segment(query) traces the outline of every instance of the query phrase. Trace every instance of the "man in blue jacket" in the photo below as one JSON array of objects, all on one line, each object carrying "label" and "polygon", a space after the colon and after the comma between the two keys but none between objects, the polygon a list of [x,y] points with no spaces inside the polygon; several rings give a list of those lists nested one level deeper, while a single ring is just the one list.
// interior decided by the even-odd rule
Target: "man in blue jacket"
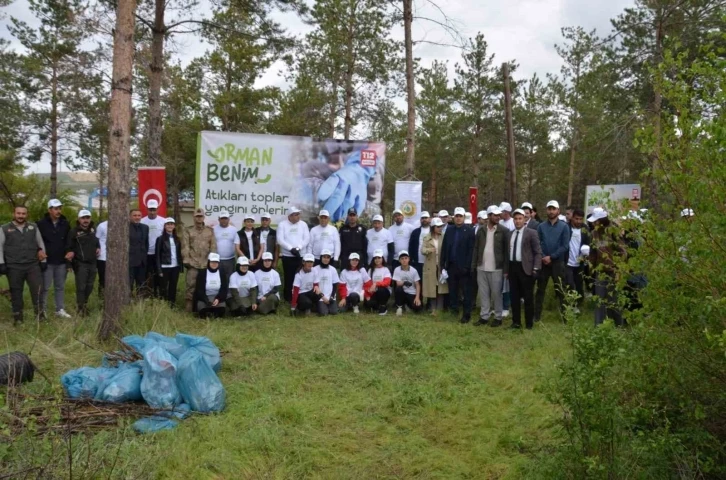
[{"label": "man in blue jacket", "polygon": [[72,317],[65,311],[65,300],[64,296],[67,273],[67,268],[65,256],[67,239],[71,228],[66,218],[62,213],[62,202],[57,199],[52,199],[47,203],[48,211],[45,216],[36,223],[44,242],[47,256],[47,268],[43,273],[43,288],[40,295],[40,311],[45,312],[47,304],[48,293],[53,285],[55,304],[55,313],[57,317],[66,318]]},{"label": "man in blue jacket", "polygon": [[534,321],[540,321],[544,298],[549,279],[553,279],[556,294],[559,304],[560,314],[564,314],[564,294],[566,262],[569,249],[570,231],[569,226],[564,222],[559,220],[559,205],[557,201],[553,200],[547,203],[547,221],[540,224],[537,228],[542,251],[542,268],[537,281],[537,289],[535,303]]},{"label": "man in blue jacket", "polygon": [[464,224],[465,210],[458,206],[454,212],[454,226],[449,226],[444,238],[440,256],[440,268],[447,271],[449,290],[449,309],[454,315],[458,313],[460,290],[463,297],[463,315],[460,323],[469,323],[472,310],[472,278],[471,271],[472,255],[475,240],[474,231],[471,225]]}]

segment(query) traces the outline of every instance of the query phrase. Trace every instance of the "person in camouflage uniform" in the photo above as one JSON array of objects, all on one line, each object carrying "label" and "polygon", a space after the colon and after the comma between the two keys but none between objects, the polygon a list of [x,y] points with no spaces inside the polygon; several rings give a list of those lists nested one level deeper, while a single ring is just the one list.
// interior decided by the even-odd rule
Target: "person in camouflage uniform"
[{"label": "person in camouflage uniform", "polygon": [[195,211],[194,220],[194,225],[183,230],[182,239],[182,257],[184,261],[184,266],[186,271],[185,306],[186,311],[192,312],[193,308],[193,298],[198,271],[207,268],[207,260],[209,253],[217,253],[216,238],[212,228],[205,225],[204,221],[205,213],[203,209],[199,208]]}]

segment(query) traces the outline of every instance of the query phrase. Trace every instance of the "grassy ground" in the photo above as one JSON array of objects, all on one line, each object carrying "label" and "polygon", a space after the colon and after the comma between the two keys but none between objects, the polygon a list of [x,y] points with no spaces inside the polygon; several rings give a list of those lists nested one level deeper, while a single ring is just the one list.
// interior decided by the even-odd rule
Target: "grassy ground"
[{"label": "grassy ground", "polygon": [[[454,317],[349,315],[324,318],[257,317],[247,320],[200,321],[157,302],[133,305],[124,326],[125,332],[143,334],[151,329],[169,335],[178,331],[208,336],[224,351],[220,377],[227,390],[227,407],[221,415],[188,418],[175,430],[147,436],[136,435],[126,426],[88,438],[74,439],[73,452],[77,479],[83,467],[88,478],[104,476],[123,478],[356,478],[532,478],[536,457],[551,439],[555,411],[535,389],[553,370],[556,361],[567,354],[567,331],[550,312],[533,331],[520,332],[461,324]],[[7,300],[0,300],[0,340],[4,351],[30,351],[39,368],[57,384],[59,374],[82,365],[99,365],[101,354],[78,341],[108,349],[94,340],[97,315],[85,321],[55,320],[39,326],[30,322],[19,328],[12,327]],[[33,439],[0,448],[0,460],[8,471],[28,465],[28,449],[42,450]],[[52,388],[39,376],[28,388],[34,391]],[[67,471],[63,453],[50,470]]]}]

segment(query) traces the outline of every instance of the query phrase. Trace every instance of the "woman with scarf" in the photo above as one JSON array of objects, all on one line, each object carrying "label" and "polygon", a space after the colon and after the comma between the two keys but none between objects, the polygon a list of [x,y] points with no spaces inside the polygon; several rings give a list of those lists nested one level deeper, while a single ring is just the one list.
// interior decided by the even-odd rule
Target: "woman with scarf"
[{"label": "woman with scarf", "polygon": [[220,272],[220,256],[216,253],[210,253],[208,256],[207,268],[199,271],[196,280],[193,304],[199,317],[204,318],[211,317],[220,318],[224,315],[225,309],[225,302],[227,298],[228,290],[228,279]]},{"label": "woman with scarf", "polygon": [[240,256],[237,260],[235,273],[230,276],[229,283],[230,298],[228,298],[227,303],[228,310],[230,315],[236,317],[241,317],[250,315],[257,310],[257,301],[258,285],[255,274],[249,271],[250,265],[248,258]]},{"label": "woman with scarf", "polygon": [[317,306],[319,316],[334,315],[338,313],[338,306],[336,302],[336,297],[340,280],[336,269],[331,266],[332,252],[328,249],[323,249],[320,258],[321,263],[313,268],[314,273],[319,286],[315,288],[316,293],[321,296]]},{"label": "woman with scarf", "polygon": [[262,253],[262,267],[254,273],[258,286],[258,306],[256,311],[261,314],[265,315],[276,312],[280,302],[279,292],[282,285],[279,273],[273,267],[273,253],[269,252]]}]

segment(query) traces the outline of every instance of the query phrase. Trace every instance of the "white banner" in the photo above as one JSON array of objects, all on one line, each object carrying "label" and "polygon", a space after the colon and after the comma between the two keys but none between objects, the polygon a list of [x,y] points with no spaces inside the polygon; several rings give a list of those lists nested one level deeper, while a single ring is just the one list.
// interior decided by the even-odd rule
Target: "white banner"
[{"label": "white banner", "polygon": [[418,181],[397,181],[395,191],[395,209],[400,209],[403,213],[404,217],[404,221],[417,227],[420,226],[420,216],[422,209],[422,182]]},{"label": "white banner", "polygon": [[259,222],[261,213],[269,213],[274,225],[286,218],[288,207],[295,206],[302,210],[302,219],[309,223],[317,223],[318,212],[322,209],[329,210],[332,222],[344,221],[350,208],[355,208],[360,216],[380,213],[385,165],[385,144],[362,141],[318,140],[306,137],[200,131],[198,142],[196,186],[195,198],[197,207],[203,208],[210,219],[216,219],[216,213],[223,209],[230,211],[236,224],[241,224],[243,215],[252,214]]}]

